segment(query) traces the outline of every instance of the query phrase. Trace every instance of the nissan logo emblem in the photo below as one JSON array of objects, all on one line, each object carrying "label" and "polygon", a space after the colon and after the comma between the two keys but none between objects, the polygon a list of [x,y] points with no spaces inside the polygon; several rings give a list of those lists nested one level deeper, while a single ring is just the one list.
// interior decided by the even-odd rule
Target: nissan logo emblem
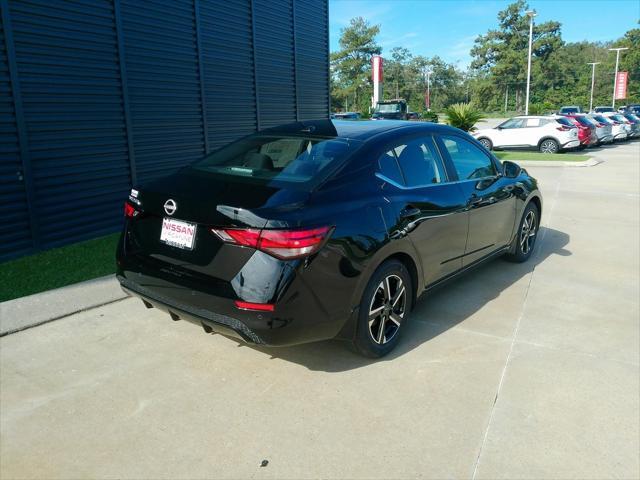
[{"label": "nissan logo emblem", "polygon": [[168,199],[164,204],[164,208],[165,212],[169,215],[173,215],[177,209],[177,205],[175,201],[172,199]]}]

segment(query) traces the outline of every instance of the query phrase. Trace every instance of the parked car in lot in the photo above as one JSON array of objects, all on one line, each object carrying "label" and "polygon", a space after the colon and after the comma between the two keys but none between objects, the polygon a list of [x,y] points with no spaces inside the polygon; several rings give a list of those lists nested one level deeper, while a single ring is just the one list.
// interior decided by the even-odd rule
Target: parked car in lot
[{"label": "parked car in lot", "polygon": [[594,108],[594,112],[597,113],[616,112],[616,111],[613,107],[607,106],[598,106]]},{"label": "parked car in lot", "polygon": [[588,120],[584,115],[576,114],[569,114],[564,116],[578,128],[578,138],[580,142],[580,148],[584,148],[598,144],[598,138],[596,132],[596,126]]},{"label": "parked car in lot", "polygon": [[361,114],[357,112],[339,112],[331,115],[332,120],[333,119],[350,120],[359,120],[361,116]]},{"label": "parked car in lot", "polygon": [[640,115],[640,104],[629,104],[631,105],[624,106],[619,109],[620,114],[621,113],[631,113],[636,115]]},{"label": "parked car in lot", "polygon": [[384,121],[307,121],[264,130],[226,146],[168,177],[134,187],[125,203],[125,225],[117,250],[117,277],[126,292],[141,298],[147,307],[154,306],[168,312],[173,320],[186,319],[202,326],[206,332],[219,332],[259,345],[287,345],[331,338],[344,339],[363,355],[378,358],[394,348],[419,294],[440,285],[475,266],[502,254],[519,263],[528,260],[535,245],[543,203],[535,179],[513,162],[500,162],[468,134],[451,127],[428,122]]},{"label": "parked car in lot", "polygon": [[582,110],[580,106],[564,106],[560,108],[559,113],[560,114],[562,115],[567,114],[573,114],[582,113]]},{"label": "parked car in lot", "polygon": [[575,148],[580,145],[577,128],[563,116],[519,116],[511,118],[494,128],[474,131],[472,135],[489,150],[494,149],[536,149],[544,153],[556,153],[560,151]]},{"label": "parked car in lot", "polygon": [[612,131],[613,141],[619,141],[627,139],[627,131],[624,124],[615,120],[607,115],[606,111],[605,113],[599,114],[603,119],[611,125]]},{"label": "parked car in lot", "polygon": [[600,115],[596,114],[588,114],[584,117],[595,126],[597,139],[597,144],[599,145],[611,143],[613,142],[612,126],[605,118]]},{"label": "parked car in lot", "polygon": [[614,122],[613,131],[614,136],[614,140],[626,140],[630,138],[633,133],[632,123],[620,114],[616,112],[606,112],[602,115]]},{"label": "parked car in lot", "polygon": [[630,121],[631,129],[631,137],[636,138],[640,137],[640,118],[636,115],[629,112],[626,112],[621,114],[629,123]]}]

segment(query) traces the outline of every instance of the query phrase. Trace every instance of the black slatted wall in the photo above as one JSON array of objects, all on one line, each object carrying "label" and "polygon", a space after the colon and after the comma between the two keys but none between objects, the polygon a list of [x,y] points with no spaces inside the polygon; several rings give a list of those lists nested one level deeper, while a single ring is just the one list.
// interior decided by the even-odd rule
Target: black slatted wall
[{"label": "black slatted wall", "polygon": [[327,0],[0,0],[0,217],[0,260],[117,231],[121,224],[123,200],[130,186],[162,176],[237,138],[263,128],[291,121],[329,117]]}]

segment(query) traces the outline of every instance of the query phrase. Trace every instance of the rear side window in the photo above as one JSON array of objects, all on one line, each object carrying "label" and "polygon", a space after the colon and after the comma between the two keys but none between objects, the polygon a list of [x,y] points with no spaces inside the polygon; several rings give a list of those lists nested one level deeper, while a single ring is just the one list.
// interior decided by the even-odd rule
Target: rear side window
[{"label": "rear side window", "polygon": [[360,146],[361,142],[339,138],[329,139],[298,136],[271,136],[256,134],[237,141],[209,155],[193,164],[192,168],[231,177],[242,177],[253,183],[292,185],[303,185],[311,183],[339,165]]},{"label": "rear side window", "polygon": [[571,121],[566,118],[562,117],[564,118],[556,118],[556,122],[562,125],[569,127],[575,127],[575,126]]},{"label": "rear side window", "polygon": [[396,181],[393,177],[384,173],[385,170],[391,172],[391,175],[395,175],[390,158],[396,159],[396,167],[399,166],[401,174],[401,182],[408,187],[417,187],[446,182],[444,166],[431,137],[424,137],[401,143],[382,155],[379,161],[381,173],[390,179]]},{"label": "rear side window", "polygon": [[496,175],[495,167],[491,158],[480,149],[471,143],[459,137],[447,136],[442,136],[441,138],[450,157],[460,180],[477,179]]},{"label": "rear side window", "polygon": [[401,173],[395,156],[393,151],[388,151],[380,157],[379,162],[379,172],[388,179],[393,181],[401,185],[404,185],[404,180]]},{"label": "rear side window", "polygon": [[548,122],[548,120],[539,118],[528,118],[526,121],[526,127],[530,128],[531,127],[540,127],[546,125]]},{"label": "rear side window", "polygon": [[588,127],[595,127],[595,125],[585,117],[575,117],[575,120],[582,125]]}]

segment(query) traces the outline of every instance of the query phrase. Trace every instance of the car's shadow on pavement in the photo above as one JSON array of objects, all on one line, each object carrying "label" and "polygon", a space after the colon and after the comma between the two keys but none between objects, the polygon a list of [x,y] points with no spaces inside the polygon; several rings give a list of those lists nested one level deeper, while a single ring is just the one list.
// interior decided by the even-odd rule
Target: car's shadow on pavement
[{"label": "car's shadow on pavement", "polygon": [[[276,358],[302,365],[313,371],[340,372],[367,366],[379,361],[389,361],[401,356],[464,321],[487,304],[498,297],[504,291],[532,272],[535,267],[553,255],[568,256],[572,253],[564,248],[569,243],[569,236],[565,233],[552,229],[540,227],[539,238],[532,256],[527,262],[521,264],[511,263],[499,258],[488,263],[434,291],[424,294],[419,298],[406,326],[399,343],[393,352],[379,360],[367,359],[350,351],[345,343],[340,341],[327,341],[290,347],[268,348],[244,344],[239,345],[257,350],[274,359]],[[513,323],[516,319],[504,319]]]}]

